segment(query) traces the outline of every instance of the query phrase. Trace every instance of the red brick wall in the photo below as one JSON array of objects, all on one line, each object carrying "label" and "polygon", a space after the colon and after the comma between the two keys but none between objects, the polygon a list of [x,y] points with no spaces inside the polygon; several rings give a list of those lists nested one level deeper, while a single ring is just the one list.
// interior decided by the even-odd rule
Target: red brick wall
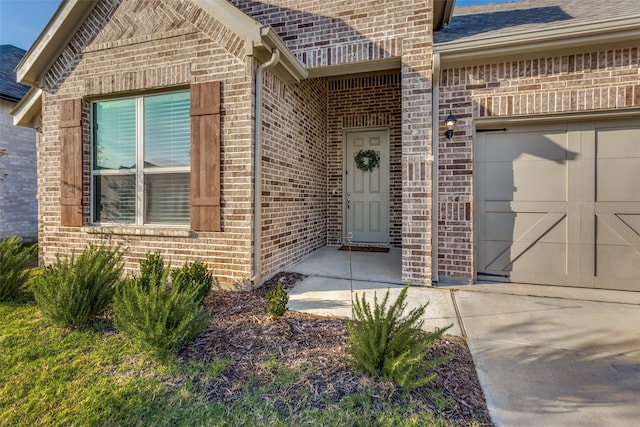
[{"label": "red brick wall", "polygon": [[[187,261],[201,260],[207,262],[222,281],[232,281],[249,277],[251,273],[252,209],[252,170],[253,60],[245,58],[244,42],[213,19],[201,14],[189,2],[150,0],[105,0],[98,4],[45,77],[42,132],[38,146],[38,186],[40,233],[39,242],[45,264],[53,262],[58,254],[65,255],[80,251],[89,243],[121,244],[127,247],[126,268],[129,272],[137,271],[139,259],[151,251],[158,251],[175,267]],[[85,180],[84,212],[85,224],[90,220],[90,193],[89,186],[91,138],[90,101],[106,95],[130,95],[153,89],[187,87],[191,82],[222,81],[222,232],[190,234],[188,230],[153,227],[64,227],[60,225],[60,151],[58,134],[59,102],[65,99],[84,98]]]},{"label": "red brick wall", "polygon": [[390,145],[389,212],[389,222],[390,244],[395,247],[402,247],[402,170],[401,157],[402,143],[401,86],[400,73],[396,71],[373,75],[353,76],[341,78],[333,78],[329,81],[328,100],[328,217],[328,243],[334,245],[342,244],[343,235],[343,183],[344,165],[343,152],[344,148],[343,131],[349,129],[384,127],[389,129]]},{"label": "red brick wall", "polygon": [[429,0],[358,0],[346,2],[323,2],[291,0],[277,0],[266,3],[246,0],[231,0],[233,4],[258,21],[272,26],[286,44],[303,64],[310,68],[323,67],[354,62],[393,58],[401,58],[402,149],[401,153],[402,175],[402,219],[403,279],[427,285],[431,280],[431,170],[432,166],[431,145],[432,34],[433,2]]},{"label": "red brick wall", "polygon": [[262,178],[262,271],[266,277],[327,243],[327,204],[326,200],[327,178],[327,132],[326,79],[307,80],[299,84],[287,86],[270,73],[266,73],[264,83]]},{"label": "red brick wall", "polygon": [[[201,259],[213,264],[217,275],[223,279],[236,280],[250,275],[252,231],[252,133],[254,60],[247,56],[244,41],[189,2],[177,0],[106,0],[100,2],[45,78],[43,105],[43,132],[38,151],[40,172],[39,185],[41,243],[45,261],[50,263],[57,254],[81,249],[87,242],[106,241],[128,245],[127,269],[135,271],[139,258],[149,251],[158,250],[176,265],[188,260]],[[222,151],[222,233],[199,233],[196,239],[172,230],[129,228],[69,228],[60,226],[59,152],[57,126],[59,100],[75,98],[97,99],[104,95],[127,94],[168,87],[186,87],[190,82],[222,80]],[[403,277],[416,283],[429,283],[431,274],[431,155],[431,102],[432,2],[428,0],[374,0],[351,2],[305,2],[290,0],[264,3],[235,0],[234,4],[256,19],[273,27],[303,64],[312,67],[394,58],[401,58],[401,130],[402,218],[397,220],[398,203],[394,201],[394,224],[401,223],[401,236],[394,230],[394,242],[403,242]],[[278,245],[278,226],[265,230],[269,240],[264,248],[266,268],[270,271],[296,258],[318,244],[316,220],[321,210],[314,199],[311,217],[311,244],[289,241],[292,250],[276,260],[271,249]],[[296,105],[309,102],[314,111],[318,111],[317,82],[309,82],[284,92],[298,95],[300,100],[285,102],[292,114],[299,113]],[[306,130],[292,135],[292,145],[318,148],[317,141],[307,141]],[[89,206],[89,171],[87,167],[85,205]],[[85,136],[90,137],[87,102]],[[90,145],[88,141],[84,153],[89,161]],[[299,219],[292,220],[290,225],[300,224]]]}]

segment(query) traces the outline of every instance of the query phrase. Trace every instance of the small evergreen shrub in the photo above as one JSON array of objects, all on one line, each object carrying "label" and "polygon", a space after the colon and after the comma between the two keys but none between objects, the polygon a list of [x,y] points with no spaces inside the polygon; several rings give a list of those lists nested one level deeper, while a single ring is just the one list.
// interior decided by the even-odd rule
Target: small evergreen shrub
[{"label": "small evergreen shrub", "polygon": [[82,326],[97,316],[105,312],[111,303],[116,286],[120,280],[123,266],[121,261],[124,251],[117,247],[112,249],[101,246],[89,245],[78,258],[73,255],[70,259],[62,260],[58,258],[54,264],[44,269],[41,275],[34,279],[32,287],[36,301],[42,312],[50,321],[61,326],[70,327]]},{"label": "small evergreen shrub", "polygon": [[164,272],[165,267],[164,262],[161,256],[158,252],[153,253],[148,253],[144,259],[140,260],[140,280],[144,286],[149,286],[149,283],[153,280],[158,283]]},{"label": "small evergreen shrub", "polygon": [[347,323],[349,338],[348,350],[352,366],[367,375],[381,377],[405,388],[413,388],[421,386],[432,380],[437,374],[428,372],[448,359],[447,357],[429,359],[428,355],[432,345],[449,327],[437,329],[431,333],[425,333],[422,329],[423,321],[419,319],[424,315],[428,303],[413,309],[405,315],[403,314],[407,306],[406,298],[409,285],[407,284],[403,289],[395,302],[388,306],[389,290],[380,304],[375,295],[373,308],[366,300],[364,293],[359,299],[356,295],[354,307],[354,320]]},{"label": "small evergreen shrub", "polygon": [[3,301],[14,298],[19,295],[28,279],[30,274],[28,267],[35,263],[37,256],[37,245],[23,245],[21,237],[13,236],[0,242],[0,301]]},{"label": "small evergreen shrub", "polygon": [[142,349],[160,358],[164,358],[177,351],[187,342],[196,336],[206,325],[208,321],[207,317],[203,312],[202,303],[198,301],[198,288],[187,286],[169,286],[167,270],[159,278],[155,275],[149,276],[149,282],[145,283],[142,278],[129,279],[117,288],[114,298],[113,309],[114,323],[117,329]]},{"label": "small evergreen shrub", "polygon": [[268,291],[267,295],[268,305],[268,313],[275,318],[278,318],[284,315],[287,309],[287,304],[289,300],[289,296],[287,292],[286,292],[282,283],[278,282],[275,289]]},{"label": "small evergreen shrub", "polygon": [[206,264],[200,261],[196,261],[189,265],[185,263],[183,267],[176,269],[172,272],[172,287],[192,287],[196,289],[196,302],[197,300],[201,305],[210,292],[214,283],[214,278],[212,273],[208,271]]}]

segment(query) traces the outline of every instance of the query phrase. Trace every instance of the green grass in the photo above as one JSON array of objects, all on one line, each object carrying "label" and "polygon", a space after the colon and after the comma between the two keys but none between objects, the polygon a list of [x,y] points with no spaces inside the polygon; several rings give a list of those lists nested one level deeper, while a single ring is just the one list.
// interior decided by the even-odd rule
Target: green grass
[{"label": "green grass", "polygon": [[287,390],[298,378],[298,373],[273,359],[263,364],[273,377],[266,383],[251,378],[241,386],[243,397],[231,404],[207,401],[202,385],[220,375],[233,361],[217,360],[211,363],[183,362],[176,360],[161,363],[135,352],[134,348],[115,331],[108,320],[100,320],[80,329],[72,330],[51,326],[31,300],[24,299],[20,302],[0,303],[0,424],[15,426],[47,425],[162,426],[287,426],[291,425],[336,426],[382,426],[395,425],[404,426],[447,425],[445,421],[433,419],[428,409],[410,405],[401,407],[366,394],[352,394],[321,411],[296,407],[297,402],[287,399]]}]

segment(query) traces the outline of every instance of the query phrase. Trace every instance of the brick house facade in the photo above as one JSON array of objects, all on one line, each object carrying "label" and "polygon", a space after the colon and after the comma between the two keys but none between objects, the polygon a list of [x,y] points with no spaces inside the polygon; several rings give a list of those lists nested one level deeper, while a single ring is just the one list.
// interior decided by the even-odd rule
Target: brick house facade
[{"label": "brick house facade", "polygon": [[[388,234],[383,244],[402,250],[402,277],[419,285],[434,281],[468,283],[476,280],[474,151],[476,130],[495,122],[496,117],[521,118],[556,113],[609,110],[638,110],[638,40],[620,50],[593,49],[574,55],[548,53],[565,49],[560,45],[526,56],[527,45],[518,38],[518,52],[508,46],[482,57],[472,43],[477,34],[455,33],[455,16],[445,30],[433,32],[450,18],[453,1],[400,1],[312,2],[281,0],[265,3],[236,0],[102,0],[94,2],[64,1],[41,37],[18,68],[18,78],[34,87],[16,111],[16,120],[26,126],[41,122],[38,146],[40,219],[40,246],[44,263],[52,262],[56,255],[81,250],[88,242],[118,244],[127,246],[126,268],[133,272],[146,252],[158,251],[175,266],[196,259],[207,261],[221,281],[266,278],[324,245],[339,245],[346,237],[346,136],[349,132],[383,130],[388,137]],[[216,172],[200,184],[216,183],[212,194],[193,196],[194,175],[204,173],[191,149],[191,226],[101,223],[95,220],[95,160],[92,156],[95,133],[93,107],[102,101],[177,91],[209,90],[213,83],[221,87],[214,114],[220,126],[192,129],[192,147],[195,133],[217,132],[216,160],[204,169]],[[67,131],[59,126],[68,100],[79,100],[78,136],[82,141],[75,194],[68,196],[61,182],[66,158],[62,148]],[[442,121],[451,111],[458,119],[453,139],[443,137]],[[76,197],[77,224],[65,223],[63,203]],[[193,211],[213,220],[213,226],[194,225]],[[597,90],[601,104],[590,102]],[[262,72],[272,59],[278,61]],[[253,203],[257,188],[259,204]]]}]

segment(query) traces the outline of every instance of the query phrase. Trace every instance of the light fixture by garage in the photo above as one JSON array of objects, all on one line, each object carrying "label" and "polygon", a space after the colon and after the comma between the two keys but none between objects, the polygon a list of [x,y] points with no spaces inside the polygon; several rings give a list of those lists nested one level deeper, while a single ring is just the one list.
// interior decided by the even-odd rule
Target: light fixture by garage
[{"label": "light fixture by garage", "polygon": [[446,127],[445,133],[444,134],[447,139],[452,139],[453,135],[453,131],[457,120],[455,116],[450,111],[449,115],[446,118],[444,122]]}]

